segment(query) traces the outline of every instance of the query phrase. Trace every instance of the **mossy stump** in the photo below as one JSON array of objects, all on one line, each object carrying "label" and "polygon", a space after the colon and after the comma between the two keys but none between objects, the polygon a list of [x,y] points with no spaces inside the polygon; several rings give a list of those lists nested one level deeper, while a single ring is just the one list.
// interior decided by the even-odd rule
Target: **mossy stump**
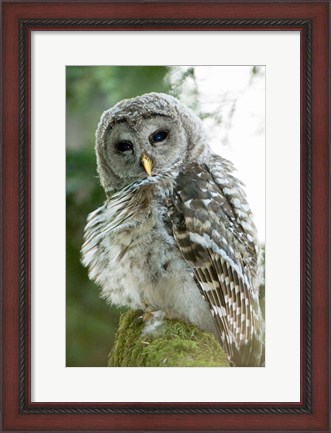
[{"label": "mossy stump", "polygon": [[139,311],[129,311],[121,316],[114,347],[109,356],[108,367],[199,367],[229,367],[229,362],[225,354],[212,334],[203,331],[193,325],[184,323],[174,320],[164,320],[164,323],[157,335],[143,334],[145,324],[141,317],[143,312]]}]

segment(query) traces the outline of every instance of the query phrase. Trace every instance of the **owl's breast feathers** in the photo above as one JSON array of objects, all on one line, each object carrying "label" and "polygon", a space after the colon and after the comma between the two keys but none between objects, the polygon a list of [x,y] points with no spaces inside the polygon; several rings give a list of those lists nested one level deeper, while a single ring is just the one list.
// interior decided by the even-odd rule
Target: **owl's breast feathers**
[{"label": "owl's breast feathers", "polygon": [[[157,183],[166,181],[162,176],[154,176],[148,178],[142,179],[135,182],[115,193],[101,207],[89,214],[84,231],[84,242],[82,248],[82,262],[89,270],[89,277],[101,285],[103,284],[103,275],[105,275],[105,269],[106,257],[109,257],[108,246],[115,246],[120,238],[120,234],[136,227],[141,227],[148,222],[148,226],[152,222],[150,217],[155,197],[155,192],[160,190]],[[133,243],[130,243],[117,257],[118,260],[123,257]]]},{"label": "owl's breast feathers", "polygon": [[[204,297],[208,303],[215,322],[222,345],[235,365],[248,366],[260,366],[262,351],[263,325],[259,304],[257,283],[258,265],[258,244],[251,214],[239,182],[230,175],[231,167],[226,161],[213,156],[208,167],[195,164],[191,164],[178,176],[171,204],[169,208],[169,216],[173,223],[173,231],[179,248],[184,259],[194,271],[195,279]],[[222,186],[222,179],[226,182]]]}]

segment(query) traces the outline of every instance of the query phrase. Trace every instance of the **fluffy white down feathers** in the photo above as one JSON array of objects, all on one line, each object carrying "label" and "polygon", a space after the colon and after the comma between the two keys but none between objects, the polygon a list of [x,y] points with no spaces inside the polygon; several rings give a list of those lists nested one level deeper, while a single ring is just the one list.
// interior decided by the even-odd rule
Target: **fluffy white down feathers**
[{"label": "fluffy white down feathers", "polygon": [[161,311],[167,317],[190,322],[214,334],[234,366],[261,366],[264,361],[264,328],[259,302],[258,290],[261,271],[259,264],[259,246],[251,212],[240,181],[233,176],[233,166],[229,161],[211,153],[201,120],[190,110],[174,98],[164,94],[151,93],[138,97],[122,101],[103,114],[96,132],[96,151],[99,177],[107,196],[105,204],[89,215],[85,230],[85,240],[82,250],[82,262],[89,270],[89,277],[101,287],[101,296],[111,303],[137,309]]}]

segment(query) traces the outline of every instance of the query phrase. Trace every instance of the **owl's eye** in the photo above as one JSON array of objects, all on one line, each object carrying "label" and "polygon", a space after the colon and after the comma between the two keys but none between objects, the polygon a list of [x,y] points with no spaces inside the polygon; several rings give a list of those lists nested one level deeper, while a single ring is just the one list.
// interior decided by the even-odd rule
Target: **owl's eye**
[{"label": "owl's eye", "polygon": [[158,130],[151,135],[150,140],[153,143],[157,142],[156,143],[164,141],[167,137],[168,135],[168,131],[164,130]]},{"label": "owl's eye", "polygon": [[125,140],[118,142],[116,145],[116,149],[120,152],[125,152],[133,149],[133,146],[131,142],[126,140]]}]

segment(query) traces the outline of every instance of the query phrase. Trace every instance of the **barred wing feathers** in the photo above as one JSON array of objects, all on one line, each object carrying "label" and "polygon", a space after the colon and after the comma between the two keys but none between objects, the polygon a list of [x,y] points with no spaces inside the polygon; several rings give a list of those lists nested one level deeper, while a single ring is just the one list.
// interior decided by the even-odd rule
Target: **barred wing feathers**
[{"label": "barred wing feathers", "polygon": [[[177,178],[177,186],[173,196],[171,208],[169,214],[173,224],[173,231],[179,248],[186,262],[194,269],[195,279],[210,307],[221,343],[234,365],[241,366],[259,366],[262,351],[261,318],[257,291],[254,287],[257,271],[257,256],[258,250],[255,234],[255,230],[247,203],[239,182],[232,176],[233,181],[229,185],[229,178],[231,167],[227,161],[215,159],[209,167],[191,164],[188,169]],[[227,185],[221,184],[223,178]]]}]

